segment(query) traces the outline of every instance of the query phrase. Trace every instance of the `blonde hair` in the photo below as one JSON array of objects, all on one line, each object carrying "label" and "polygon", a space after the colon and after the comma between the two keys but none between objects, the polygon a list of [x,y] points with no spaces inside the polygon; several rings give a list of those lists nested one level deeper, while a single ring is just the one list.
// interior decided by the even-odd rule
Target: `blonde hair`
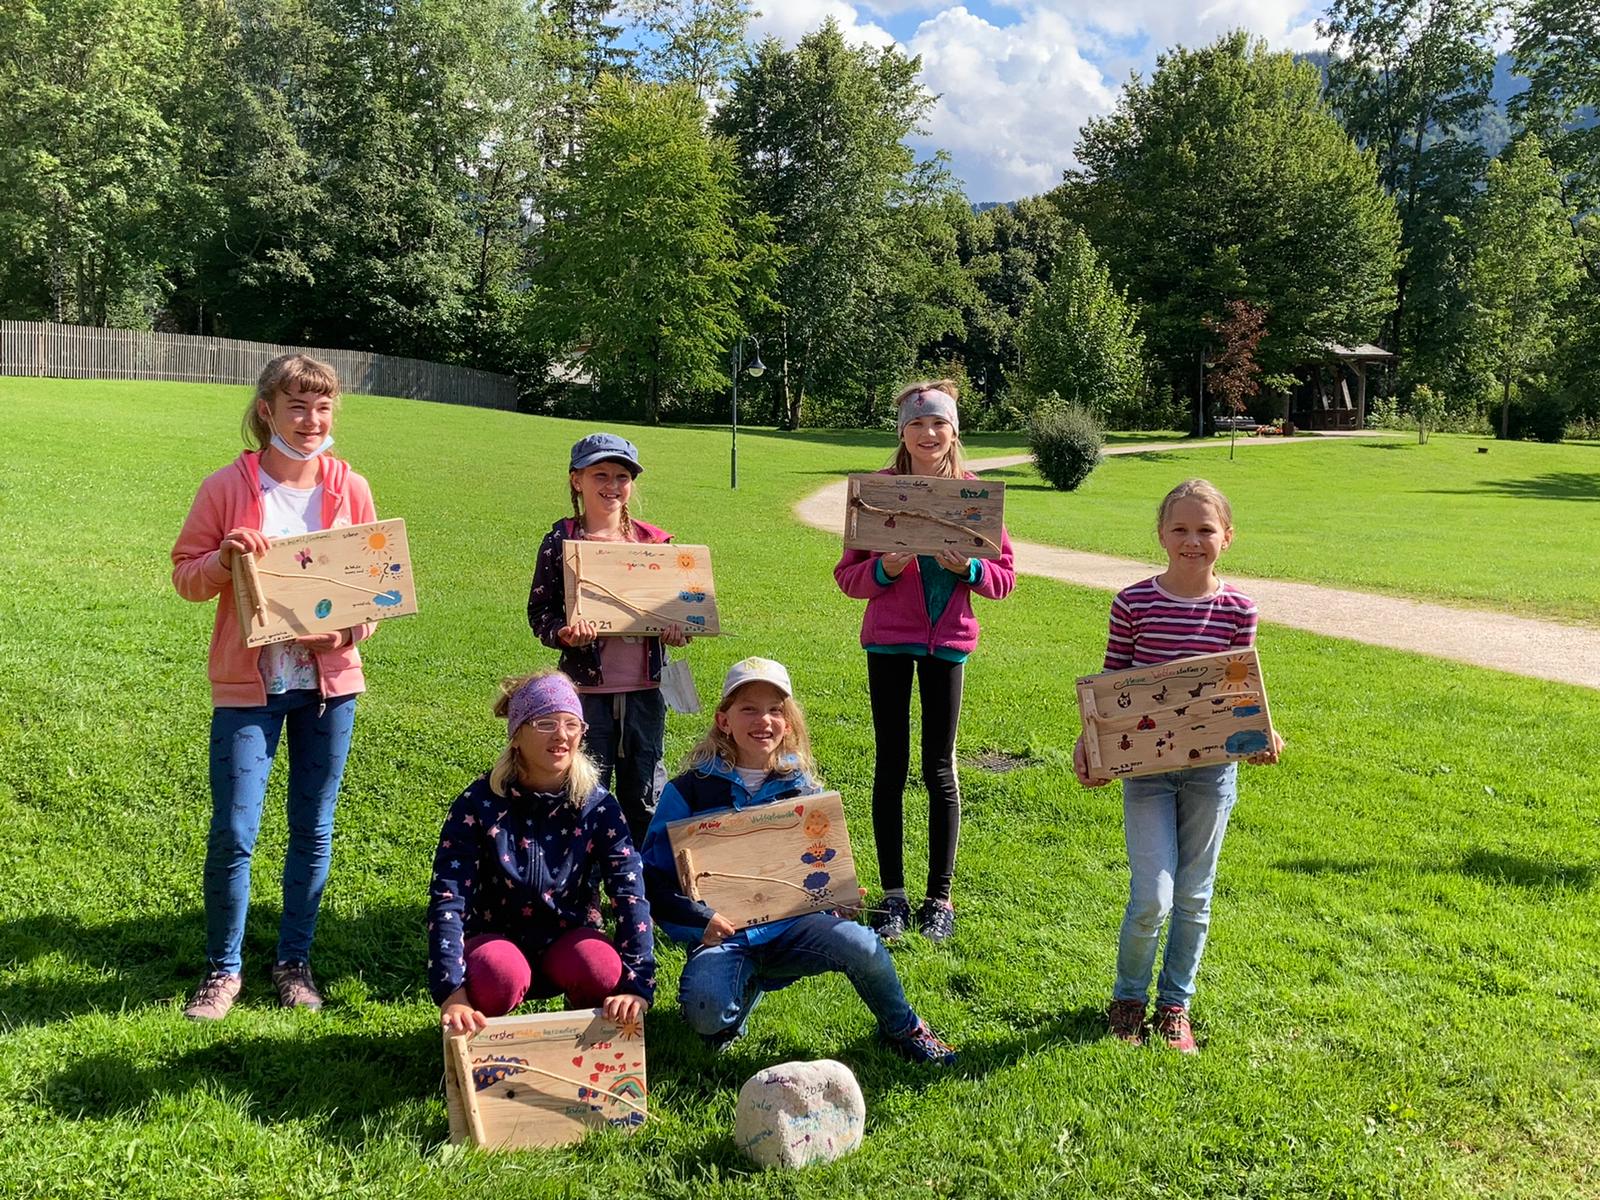
[{"label": "blonde hair", "polygon": [[330,396],[337,411],[340,394],[337,374],[331,365],[306,355],[286,354],[270,360],[261,371],[252,397],[243,416],[242,433],[247,445],[253,444],[257,450],[265,450],[270,443],[273,431],[270,422],[260,412],[263,401],[270,410],[279,391],[310,390]]},{"label": "blonde hair", "polygon": [[[601,782],[601,769],[581,746],[572,757],[566,773],[565,788],[567,801],[573,808],[581,810],[583,803]],[[519,760],[514,744],[509,740],[489,773],[490,788],[497,796],[506,797],[511,782],[520,779]],[[520,676],[506,677],[499,683],[499,692],[492,707],[493,716],[502,719],[507,718],[512,697],[530,681],[544,676],[563,674],[551,668]]]},{"label": "blonde hair", "polygon": [[1183,482],[1176,486],[1164,497],[1158,510],[1157,533],[1163,528],[1170,509],[1178,502],[1188,498],[1212,505],[1225,529],[1232,529],[1232,514],[1230,502],[1214,485],[1205,479],[1195,478]]},{"label": "blonde hair", "polygon": [[[581,490],[572,481],[572,477],[583,474],[579,471],[569,471],[569,486],[574,519],[581,528],[583,524],[583,511]],[[625,501],[621,507],[621,529],[624,539],[630,541],[634,540],[634,529],[628,504]],[[637,484],[637,477],[630,472],[630,476]],[[599,460],[603,461],[617,461],[621,466],[620,460]]]},{"label": "blonde hair", "polygon": [[[787,728],[781,743],[774,750],[767,770],[799,770],[813,780],[818,779],[808,731],[803,711],[792,696],[784,696],[782,709]],[[736,765],[738,760],[737,747],[731,734],[723,731],[713,718],[712,725],[701,739],[690,750],[685,761],[685,769],[701,770],[712,766],[720,759],[731,767]],[[741,691],[757,680],[738,687],[722,700],[714,712],[721,714],[728,711]]]},{"label": "blonde hair", "polygon": [[[966,476],[964,450],[958,433],[954,435],[949,449],[938,465],[937,475],[944,477],[960,479]],[[925,390],[936,390],[945,392],[954,400],[959,400],[958,384],[951,378],[916,382],[905,387],[897,395],[894,402],[898,422],[898,411],[901,404],[907,397]],[[889,465],[895,474],[907,475],[915,473],[910,454],[904,443],[903,429],[897,435],[898,443],[896,451]]]}]

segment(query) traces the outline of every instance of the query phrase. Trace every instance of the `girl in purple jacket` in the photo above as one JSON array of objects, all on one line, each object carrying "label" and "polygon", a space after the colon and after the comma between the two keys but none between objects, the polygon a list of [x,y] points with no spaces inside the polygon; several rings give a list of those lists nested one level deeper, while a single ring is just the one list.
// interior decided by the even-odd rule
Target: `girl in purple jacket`
[{"label": "girl in purple jacket", "polygon": [[[999,600],[1010,592],[1015,582],[1011,543],[1002,529],[1000,558],[986,561],[946,550],[935,556],[846,550],[834,573],[845,594],[868,601],[860,639],[867,652],[868,684],[876,744],[872,813],[884,899],[873,925],[885,942],[901,937],[913,919],[904,883],[903,800],[909,767],[910,688],[915,674],[922,711],[921,742],[922,772],[929,796],[930,819],[927,891],[916,918],[921,933],[936,944],[953,935],[955,918],[951,897],[960,820],[960,797],[954,757],[965,661],[978,642],[979,628],[971,606],[972,594]],[[975,479],[964,469],[953,380],[914,384],[897,397],[900,445],[887,473]]]}]

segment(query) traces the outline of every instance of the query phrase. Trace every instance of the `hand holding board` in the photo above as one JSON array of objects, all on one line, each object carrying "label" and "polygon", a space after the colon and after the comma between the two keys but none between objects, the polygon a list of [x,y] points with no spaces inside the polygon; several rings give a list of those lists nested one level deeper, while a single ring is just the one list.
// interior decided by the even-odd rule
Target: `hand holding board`
[{"label": "hand holding board", "polygon": [[679,625],[689,635],[711,636],[720,633],[709,547],[658,543],[598,542],[569,539],[563,543],[564,590],[568,625],[581,619],[593,622],[601,636],[632,635],[659,635],[672,625]]},{"label": "hand holding board", "polygon": [[965,480],[928,476],[871,474],[853,474],[848,477],[844,538],[845,548],[884,552],[898,552],[932,555],[947,549],[970,557],[998,559],[1002,552],[1004,483],[981,480]]}]

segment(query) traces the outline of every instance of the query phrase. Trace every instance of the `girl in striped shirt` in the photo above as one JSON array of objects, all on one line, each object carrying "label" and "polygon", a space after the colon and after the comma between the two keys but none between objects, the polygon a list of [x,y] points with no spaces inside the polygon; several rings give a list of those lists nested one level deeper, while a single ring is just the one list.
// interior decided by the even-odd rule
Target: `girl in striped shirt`
[{"label": "girl in striped shirt", "polygon": [[[1169,923],[1165,955],[1157,985],[1155,1034],[1181,1053],[1197,1051],[1188,1010],[1207,933],[1217,862],[1228,819],[1237,797],[1236,762],[1123,779],[1125,835],[1131,873],[1130,896],[1120,933],[1115,984],[1107,1016],[1111,1034],[1129,1043],[1142,1044],[1146,1034],[1149,985],[1163,922]],[[1122,590],[1113,600],[1104,670],[1119,670],[1253,646],[1257,623],[1255,602],[1216,576],[1214,564],[1233,539],[1231,506],[1211,483],[1197,478],[1180,484],[1165,497],[1158,512],[1157,533],[1168,560],[1165,572]],[[1074,772],[1085,787],[1099,787],[1110,781],[1090,775],[1081,734],[1074,752]],[[1274,745],[1247,761],[1275,763],[1284,743],[1274,733]]]}]

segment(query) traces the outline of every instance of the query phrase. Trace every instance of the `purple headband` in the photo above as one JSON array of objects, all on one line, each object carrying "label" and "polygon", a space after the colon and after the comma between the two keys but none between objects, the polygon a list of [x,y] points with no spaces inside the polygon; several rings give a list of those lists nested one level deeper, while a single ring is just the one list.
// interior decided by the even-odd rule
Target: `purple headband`
[{"label": "purple headband", "polygon": [[959,437],[959,425],[955,398],[940,389],[929,387],[908,393],[901,401],[898,414],[897,433],[902,433],[910,422],[921,417],[936,417],[947,421]]},{"label": "purple headband", "polygon": [[582,714],[582,706],[573,684],[567,676],[559,672],[551,672],[529,680],[513,695],[508,708],[508,739],[514,739],[522,724],[555,713]]}]

